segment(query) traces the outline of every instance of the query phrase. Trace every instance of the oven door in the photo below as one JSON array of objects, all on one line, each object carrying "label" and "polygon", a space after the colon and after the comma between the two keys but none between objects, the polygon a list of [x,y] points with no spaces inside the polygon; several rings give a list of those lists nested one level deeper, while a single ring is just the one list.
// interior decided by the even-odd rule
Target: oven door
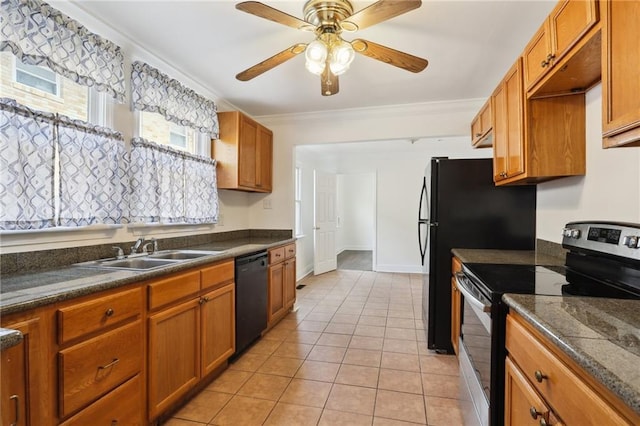
[{"label": "oven door", "polygon": [[461,390],[473,403],[476,418],[483,425],[489,425],[489,411],[491,368],[491,301],[474,285],[472,280],[462,273],[458,273],[455,278],[458,289],[463,296],[459,359],[461,371],[461,378],[464,382]]}]

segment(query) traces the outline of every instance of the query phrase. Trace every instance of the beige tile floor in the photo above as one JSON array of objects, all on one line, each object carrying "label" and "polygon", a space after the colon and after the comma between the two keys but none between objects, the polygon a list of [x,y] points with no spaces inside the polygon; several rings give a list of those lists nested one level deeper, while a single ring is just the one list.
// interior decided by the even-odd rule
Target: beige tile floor
[{"label": "beige tile floor", "polygon": [[247,351],[211,384],[166,422],[166,426],[227,425],[407,425],[411,424],[436,425],[459,425],[463,423],[458,399],[458,365],[455,356],[439,355],[426,349],[424,326],[421,316],[421,301],[422,281],[420,275],[340,270],[314,277],[307,277],[299,283],[307,285],[297,293],[296,311],[291,313]]}]

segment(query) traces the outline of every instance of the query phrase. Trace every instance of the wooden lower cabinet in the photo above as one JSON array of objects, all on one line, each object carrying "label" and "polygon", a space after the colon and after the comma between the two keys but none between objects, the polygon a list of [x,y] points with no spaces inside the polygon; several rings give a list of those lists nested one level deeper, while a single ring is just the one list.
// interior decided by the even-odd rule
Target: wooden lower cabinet
[{"label": "wooden lower cabinet", "polygon": [[2,426],[15,424],[19,426],[37,424],[49,425],[53,423],[54,414],[53,395],[54,390],[50,384],[53,379],[51,368],[47,368],[47,353],[46,342],[49,336],[43,332],[47,328],[38,314],[33,315],[20,315],[21,319],[13,322],[10,317],[2,319],[2,327],[8,328],[20,331],[23,336],[22,342],[1,352],[0,373],[1,384],[0,389],[0,417]]},{"label": "wooden lower cabinet", "polygon": [[505,362],[506,367],[505,376],[505,426],[538,426],[542,424],[551,425],[562,425],[549,408],[529,383],[524,375],[512,361],[508,356]]},{"label": "wooden lower cabinet", "polygon": [[2,425],[11,425],[20,426],[29,424],[27,406],[28,367],[27,349],[25,343],[22,342],[1,352],[0,371],[2,375],[1,393],[0,416]]},{"label": "wooden lower cabinet", "polygon": [[88,425],[103,426],[136,426],[143,425],[143,407],[139,396],[142,392],[142,386],[143,382],[139,374],[131,379],[114,390],[76,415],[61,424],[63,426],[84,426]]},{"label": "wooden lower cabinet", "polygon": [[160,312],[149,316],[148,321],[148,390],[149,420],[154,419],[173,404],[198,382],[200,377],[200,299],[196,298]]},{"label": "wooden lower cabinet", "polygon": [[455,274],[461,271],[462,268],[460,260],[456,257],[452,257],[452,267],[451,290],[451,342],[455,354],[458,355],[459,351],[459,341],[461,329],[461,320],[462,308],[461,310],[462,297],[457,287],[457,283],[455,278]]},{"label": "wooden lower cabinet", "polygon": [[287,314],[294,304],[296,299],[296,275],[295,242],[286,246],[272,249],[269,252],[268,283],[268,327],[271,327]]},{"label": "wooden lower cabinet", "polygon": [[204,376],[208,374],[219,366],[231,356],[235,351],[235,284],[232,283],[219,289],[213,291],[203,296],[205,302],[201,304],[202,356],[202,375]]},{"label": "wooden lower cabinet", "polygon": [[[524,405],[537,402],[533,399],[539,398],[544,406],[553,408],[553,412],[548,411],[569,425],[640,425],[640,417],[608,390],[594,380],[578,365],[546,338],[534,329],[519,315],[511,313],[507,316],[506,333],[506,345],[509,363],[506,368],[507,388],[505,399],[506,417],[512,417],[515,421],[514,425],[526,424],[517,421],[524,416],[520,413],[527,409]],[[558,421],[550,416],[550,420]]]}]

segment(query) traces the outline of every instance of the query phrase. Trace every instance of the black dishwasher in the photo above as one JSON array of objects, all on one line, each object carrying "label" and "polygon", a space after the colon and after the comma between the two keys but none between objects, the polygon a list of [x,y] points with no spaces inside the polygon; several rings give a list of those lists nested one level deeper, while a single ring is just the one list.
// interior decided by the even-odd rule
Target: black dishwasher
[{"label": "black dishwasher", "polygon": [[238,355],[250,344],[261,335],[267,326],[267,251],[262,251],[235,258],[236,301],[236,351],[233,355]]}]

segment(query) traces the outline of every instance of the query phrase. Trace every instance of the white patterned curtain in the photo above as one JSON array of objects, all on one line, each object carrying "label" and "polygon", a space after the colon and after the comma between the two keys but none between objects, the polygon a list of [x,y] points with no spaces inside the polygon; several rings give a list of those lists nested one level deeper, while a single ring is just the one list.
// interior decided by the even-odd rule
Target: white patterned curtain
[{"label": "white patterned curtain", "polygon": [[76,120],[65,118],[60,119],[58,126],[59,151],[61,168],[60,173],[60,207],[59,222],[61,226],[85,226],[98,223],[105,224],[119,224],[126,221],[127,195],[128,183],[126,169],[128,163],[127,154],[122,135],[109,129]]},{"label": "white patterned curtain", "polygon": [[34,111],[18,104],[13,100],[2,98],[0,102],[0,230],[17,230],[40,229],[54,226],[55,213],[54,206],[54,163],[55,159],[54,136],[54,115]]},{"label": "white patterned curtain", "polygon": [[124,58],[119,46],[89,31],[76,21],[40,0],[1,0],[0,15],[0,51],[11,51],[21,62],[33,65],[45,65],[55,72],[77,83],[95,88],[99,91],[107,93],[119,102],[125,101]]},{"label": "white patterned curtain", "polygon": [[218,200],[214,160],[196,156],[140,138],[134,138],[131,144],[130,183],[130,221],[136,223],[216,223],[218,216]]},{"label": "white patterned curtain", "polygon": [[167,120],[176,124],[193,128],[201,132],[210,134],[212,138],[217,138],[219,134],[219,129],[217,113],[217,108],[214,102],[209,100],[183,85],[178,81],[164,74],[157,69],[143,62],[137,61],[132,64],[131,84],[132,98],[132,106],[134,110],[153,112],[161,114]]},{"label": "white patterned curtain", "polygon": [[185,158],[185,222],[192,223],[214,223],[218,221],[219,205],[217,187],[216,162],[212,159],[188,155]]}]

